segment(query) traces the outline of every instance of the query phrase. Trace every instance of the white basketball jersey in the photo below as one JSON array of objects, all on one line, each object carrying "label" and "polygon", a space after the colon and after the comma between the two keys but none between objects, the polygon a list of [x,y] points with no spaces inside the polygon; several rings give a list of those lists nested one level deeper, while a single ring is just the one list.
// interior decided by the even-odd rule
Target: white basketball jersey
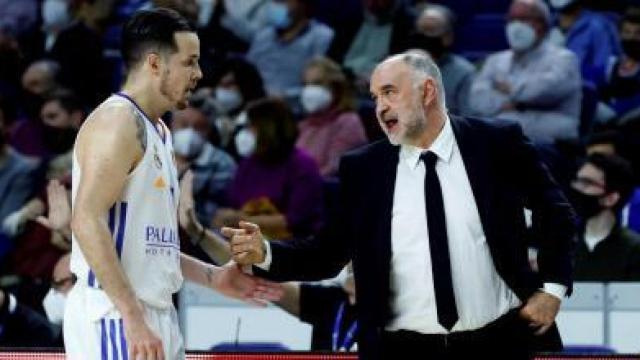
[{"label": "white basketball jersey", "polygon": [[[121,94],[116,94],[107,99],[100,107],[110,102],[124,102],[143,118],[146,128],[146,148],[142,159],[128,176],[121,196],[105,216],[105,220],[109,227],[120,263],[138,298],[151,306],[168,309],[172,304],[172,295],[179,290],[183,282],[180,266],[180,248],[178,234],[177,209],[179,194],[179,187],[172,146],[172,141],[168,128],[159,120],[162,133],[131,99]],[[74,235],[72,243],[71,269],[78,277],[77,284],[95,289],[93,301],[96,307],[93,317],[99,316],[113,307],[100,285],[94,272],[90,269]],[[82,174],[74,148],[72,179],[72,203],[74,205],[78,187]],[[114,122],[124,120],[113,118]]]}]

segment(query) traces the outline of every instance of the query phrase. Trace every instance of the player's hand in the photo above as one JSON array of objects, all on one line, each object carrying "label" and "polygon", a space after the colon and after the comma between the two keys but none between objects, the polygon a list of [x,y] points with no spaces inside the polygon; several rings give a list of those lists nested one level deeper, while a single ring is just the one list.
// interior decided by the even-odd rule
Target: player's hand
[{"label": "player's hand", "polygon": [[133,317],[123,317],[123,322],[129,355],[129,358],[133,360],[165,360],[163,347],[161,339],[153,332],[146,323],[142,315],[141,314]]},{"label": "player's hand", "polygon": [[211,287],[225,295],[234,298],[247,302],[254,305],[265,306],[268,301],[276,301],[281,299],[283,295],[283,290],[282,285],[244,273],[239,265],[233,261],[230,261],[221,267],[211,278]]},{"label": "player's hand", "polygon": [[235,228],[223,227],[221,231],[223,235],[229,238],[233,260],[239,264],[244,265],[250,265],[262,263],[265,259],[266,250],[264,247],[264,239],[258,225],[252,223],[241,221],[239,224],[241,228]]},{"label": "player's hand", "polygon": [[524,306],[520,311],[520,316],[529,322],[531,328],[537,328],[536,335],[542,335],[552,326],[559,311],[561,301],[556,297],[543,291],[538,291],[529,298]]}]

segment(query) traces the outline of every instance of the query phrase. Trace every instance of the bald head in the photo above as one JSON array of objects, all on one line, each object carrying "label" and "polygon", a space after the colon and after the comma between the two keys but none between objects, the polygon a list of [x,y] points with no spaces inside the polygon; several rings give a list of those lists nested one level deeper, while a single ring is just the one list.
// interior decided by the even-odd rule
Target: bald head
[{"label": "bald head", "polygon": [[57,85],[56,79],[58,75],[60,67],[59,67],[58,63],[50,60],[40,60],[42,61],[37,61],[31,64],[24,73],[22,79],[22,84],[23,88],[33,94],[39,95],[41,96],[51,92]]},{"label": "bald head", "polygon": [[452,35],[455,21],[455,16],[451,10],[443,5],[435,4],[427,4],[416,20],[416,30],[420,33],[430,36],[441,36],[451,34]]},{"label": "bald head", "polygon": [[510,19],[517,18],[527,18],[539,22],[546,30],[550,27],[552,20],[551,13],[547,4],[542,0],[514,0],[510,7],[508,15]]}]

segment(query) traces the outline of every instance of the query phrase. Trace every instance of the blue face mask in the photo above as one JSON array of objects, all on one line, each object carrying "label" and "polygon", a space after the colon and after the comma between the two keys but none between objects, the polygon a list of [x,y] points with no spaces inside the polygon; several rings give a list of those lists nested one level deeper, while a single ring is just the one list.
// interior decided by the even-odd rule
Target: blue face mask
[{"label": "blue face mask", "polygon": [[268,9],[268,15],[269,23],[273,26],[280,30],[285,29],[291,24],[291,19],[289,15],[289,11],[288,7],[284,4],[276,2],[272,2]]}]

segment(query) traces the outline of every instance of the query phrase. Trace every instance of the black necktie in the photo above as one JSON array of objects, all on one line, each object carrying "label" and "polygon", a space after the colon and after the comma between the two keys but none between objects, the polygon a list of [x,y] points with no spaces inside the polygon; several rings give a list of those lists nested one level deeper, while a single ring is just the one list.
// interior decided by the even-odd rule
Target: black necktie
[{"label": "black necktie", "polygon": [[430,151],[422,154],[420,158],[424,161],[426,169],[425,184],[425,200],[433,279],[437,310],[438,320],[440,324],[448,330],[452,328],[458,319],[452,281],[450,258],[447,237],[446,223],[441,186],[435,168],[438,158],[436,154]]}]

